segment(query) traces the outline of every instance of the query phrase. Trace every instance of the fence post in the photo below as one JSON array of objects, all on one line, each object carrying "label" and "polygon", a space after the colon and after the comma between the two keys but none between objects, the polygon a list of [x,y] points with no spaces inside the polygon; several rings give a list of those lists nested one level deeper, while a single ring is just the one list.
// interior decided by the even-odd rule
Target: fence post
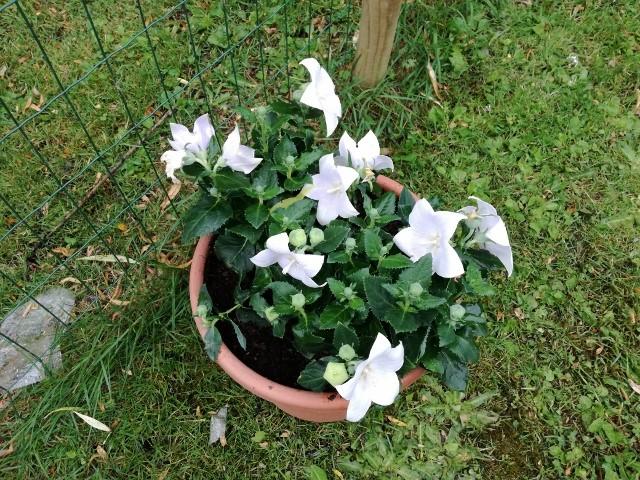
[{"label": "fence post", "polygon": [[363,0],[359,31],[359,35],[357,51],[357,61],[354,74],[363,87],[373,87],[383,79],[387,69],[392,48],[401,6],[402,0]]}]

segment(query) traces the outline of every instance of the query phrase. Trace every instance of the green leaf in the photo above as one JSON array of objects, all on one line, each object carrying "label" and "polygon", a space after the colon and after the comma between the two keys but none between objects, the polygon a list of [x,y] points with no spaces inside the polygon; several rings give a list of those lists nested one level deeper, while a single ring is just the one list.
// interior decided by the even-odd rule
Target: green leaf
[{"label": "green leaf", "polygon": [[315,360],[308,363],[297,379],[299,385],[311,391],[322,392],[327,384],[327,383],[323,377],[326,367],[326,362],[322,362]]},{"label": "green leaf", "polygon": [[245,238],[231,233],[226,233],[216,238],[214,250],[217,256],[230,268],[237,272],[242,273],[250,271],[254,266],[249,259],[255,254],[255,249],[252,243]]},{"label": "green leaf", "polygon": [[225,229],[228,231],[236,234],[246,239],[250,242],[254,244],[259,240],[264,230],[260,229],[253,228],[249,225],[243,224],[236,224],[238,225],[229,226]]},{"label": "green leaf", "polygon": [[412,210],[415,203],[415,200],[410,190],[405,187],[402,190],[398,200],[398,213],[401,218],[406,221],[408,218]]},{"label": "green leaf", "polygon": [[330,253],[327,258],[327,263],[329,264],[336,263],[341,264],[345,264],[349,262],[350,258],[348,254],[344,251],[336,251]]},{"label": "green leaf", "polygon": [[481,296],[490,296],[495,294],[495,290],[482,276],[482,274],[478,266],[474,263],[468,263],[463,282],[466,290],[471,293]]},{"label": "green leaf", "polygon": [[398,333],[415,331],[420,325],[420,316],[415,313],[402,310],[397,304],[395,299],[384,287],[386,280],[378,277],[371,276],[365,279],[364,283],[367,299],[372,310],[375,316],[382,321],[388,322],[394,329]]},{"label": "green leaf", "polygon": [[316,250],[322,253],[327,253],[334,252],[344,241],[350,233],[350,229],[347,225],[329,225],[324,231],[324,241],[320,243],[316,246]]},{"label": "green leaf", "polygon": [[216,202],[210,197],[206,195],[201,197],[197,203],[190,208],[184,217],[184,226],[182,238],[182,242],[186,244],[190,242],[195,238],[217,232],[233,214],[233,210],[231,206],[228,202],[220,201]]},{"label": "green leaf", "polygon": [[214,177],[214,184],[219,191],[223,193],[248,188],[250,187],[250,183],[248,177],[242,173],[236,172],[228,168],[224,168],[216,173]]},{"label": "green leaf", "polygon": [[479,359],[479,353],[477,347],[472,340],[467,339],[461,336],[456,336],[455,342],[447,346],[448,350],[452,352],[461,360],[468,363],[476,363]]},{"label": "green leaf", "polygon": [[405,268],[411,266],[412,264],[411,260],[406,256],[402,254],[395,254],[390,256],[382,258],[380,261],[379,266],[380,268],[391,269],[396,269]]},{"label": "green leaf", "polygon": [[213,303],[211,297],[205,284],[203,284],[200,289],[198,300],[198,305],[203,305],[207,307],[208,312],[211,312],[213,308]]},{"label": "green leaf", "polygon": [[271,283],[268,288],[272,289],[273,295],[273,304],[283,304],[290,305],[292,296],[300,292],[295,287],[287,282],[281,281],[277,281]]},{"label": "green leaf", "polygon": [[390,324],[394,329],[396,333],[409,332],[415,331],[421,324],[421,315],[415,312],[405,311],[398,307],[396,307],[388,311],[385,318],[379,318]]},{"label": "green leaf", "polygon": [[439,341],[439,346],[442,347],[450,345],[456,342],[457,337],[454,329],[449,325],[445,323],[442,323],[437,326],[437,330]]},{"label": "green leaf", "polygon": [[348,305],[346,305],[339,303],[331,303],[321,312],[318,318],[317,327],[323,330],[334,329],[341,322],[347,322],[350,320],[352,313]]},{"label": "green leaf", "polygon": [[260,227],[268,218],[269,212],[266,206],[262,204],[255,204],[249,206],[245,211],[245,217],[248,222],[256,229]]},{"label": "green leaf", "polygon": [[295,158],[298,156],[296,147],[294,143],[287,137],[285,137],[277,144],[274,150],[274,161],[279,164],[284,164],[286,157],[291,156]]},{"label": "green leaf", "polygon": [[466,365],[455,357],[450,355],[443,351],[441,351],[438,356],[439,359],[443,367],[442,379],[447,386],[453,390],[462,391],[466,389],[468,378],[468,369]]},{"label": "green leaf", "polygon": [[264,312],[269,306],[265,299],[258,293],[254,293],[250,298],[250,305],[253,309],[259,316],[263,318],[265,317]]},{"label": "green leaf", "polygon": [[428,310],[433,309],[447,302],[446,298],[439,297],[427,293],[423,293],[420,298],[415,301],[414,304],[415,307],[421,310]]},{"label": "green leaf", "polygon": [[396,195],[390,192],[386,192],[388,193],[383,194],[381,198],[376,202],[375,207],[378,211],[381,216],[392,215],[395,213],[396,203]]},{"label": "green leaf", "polygon": [[209,357],[214,361],[216,360],[220,350],[222,344],[222,340],[221,335],[219,331],[215,326],[211,326],[208,330],[204,337],[205,349]]},{"label": "green leaf", "polygon": [[313,151],[302,153],[299,158],[296,162],[296,166],[298,170],[306,171],[316,162],[324,155],[324,152],[320,150],[313,150]]},{"label": "green leaf", "polygon": [[301,109],[299,103],[280,101],[273,101],[269,106],[274,112],[287,115],[301,115]]},{"label": "green leaf", "polygon": [[432,272],[432,258],[430,254],[427,254],[414,263],[400,274],[399,280],[411,283],[418,282],[425,288],[429,286],[431,282]]},{"label": "green leaf", "polygon": [[351,345],[356,350],[359,344],[359,340],[358,336],[355,331],[355,330],[341,322],[339,322],[336,327],[334,333],[333,341],[333,345],[337,350],[343,345]]},{"label": "green leaf", "polygon": [[346,286],[343,282],[334,278],[327,278],[326,281],[331,291],[336,298],[340,298],[344,292],[344,290]]},{"label": "green leaf", "polygon": [[304,469],[308,480],[326,480],[328,479],[327,475],[324,470],[316,466],[308,466]]},{"label": "green leaf", "polygon": [[285,219],[289,224],[294,223],[299,223],[305,220],[309,215],[311,210],[315,203],[309,199],[304,198],[294,202],[294,203],[285,208],[278,208],[271,213],[272,217],[279,223],[285,223]]},{"label": "green leaf", "polygon": [[363,239],[365,252],[370,259],[377,260],[380,258],[380,252],[383,246],[382,241],[377,231],[366,229],[363,233]]},{"label": "green leaf", "polygon": [[417,365],[425,354],[426,350],[427,342],[431,329],[431,325],[426,328],[420,328],[418,331],[402,336],[402,341],[405,353],[405,357],[415,365]]},{"label": "green leaf", "polygon": [[246,350],[246,339],[244,335],[236,323],[231,320],[228,321],[231,323],[235,333],[237,339],[239,344],[243,350]]},{"label": "green leaf", "polygon": [[302,324],[298,324],[292,328],[294,339],[294,345],[298,351],[308,358],[312,357],[316,353],[317,353],[327,350],[327,343],[323,337],[314,334],[310,331],[304,328]]}]

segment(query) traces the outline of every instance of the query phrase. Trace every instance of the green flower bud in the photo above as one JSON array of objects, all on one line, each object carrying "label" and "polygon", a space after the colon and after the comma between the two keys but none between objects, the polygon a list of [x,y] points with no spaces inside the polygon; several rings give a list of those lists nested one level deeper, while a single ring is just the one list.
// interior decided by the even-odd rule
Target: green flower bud
[{"label": "green flower bud", "polygon": [[304,306],[306,302],[306,298],[303,293],[298,293],[296,294],[291,296],[291,305],[296,309],[302,309]]},{"label": "green flower bud", "polygon": [[373,219],[379,218],[380,215],[377,209],[375,208],[373,208],[369,210],[369,217]]},{"label": "green flower bud", "polygon": [[466,310],[462,305],[456,304],[450,306],[450,315],[451,319],[456,320],[460,320],[464,317],[466,313]]},{"label": "green flower bud", "polygon": [[354,350],[351,345],[345,344],[340,347],[338,354],[338,356],[346,361],[352,360],[356,357],[356,353]]},{"label": "green flower bud", "polygon": [[293,166],[295,162],[295,157],[288,155],[284,160],[285,165],[289,166]]},{"label": "green flower bud", "polygon": [[306,245],[307,241],[307,235],[303,229],[295,229],[289,233],[288,238],[289,236],[289,243],[293,245],[294,247],[298,248]]},{"label": "green flower bud", "polygon": [[324,232],[320,229],[315,227],[310,230],[309,237],[311,246],[313,247],[324,241]]},{"label": "green flower bud", "polygon": [[264,310],[264,313],[267,320],[271,323],[275,322],[279,317],[279,315],[275,310],[275,309],[272,305]]},{"label": "green flower bud", "polygon": [[361,362],[358,360],[349,360],[351,361],[347,361],[347,369],[348,373],[352,375],[355,371],[357,367]]},{"label": "green flower bud", "polygon": [[350,300],[351,299],[354,297],[354,292],[352,288],[350,287],[346,287],[343,292],[343,294],[345,298]]},{"label": "green flower bud", "polygon": [[415,282],[410,285],[409,290],[409,294],[413,297],[418,297],[422,294],[424,290],[420,283],[416,282]]},{"label": "green flower bud", "polygon": [[334,387],[348,381],[349,375],[344,364],[344,363],[329,362],[326,368],[324,373],[323,378]]},{"label": "green flower bud", "polygon": [[382,246],[380,250],[380,256],[385,256],[389,253],[390,247],[388,246]]},{"label": "green flower bud", "polygon": [[208,191],[209,195],[215,198],[219,196],[219,192],[217,188],[214,186],[213,186],[208,189]]},{"label": "green flower bud", "polygon": [[268,108],[264,106],[259,106],[255,108],[254,111],[258,117],[263,117],[267,114],[268,110]]},{"label": "green flower bud", "polygon": [[197,316],[205,319],[208,313],[208,309],[206,305],[201,304],[197,306],[196,314]]},{"label": "green flower bud", "polygon": [[264,193],[264,187],[261,185],[259,185],[254,188],[256,189],[254,189],[257,194],[261,194]]},{"label": "green flower bud", "polygon": [[345,240],[345,247],[347,251],[349,251],[353,250],[356,246],[356,241],[354,238],[350,237]]}]

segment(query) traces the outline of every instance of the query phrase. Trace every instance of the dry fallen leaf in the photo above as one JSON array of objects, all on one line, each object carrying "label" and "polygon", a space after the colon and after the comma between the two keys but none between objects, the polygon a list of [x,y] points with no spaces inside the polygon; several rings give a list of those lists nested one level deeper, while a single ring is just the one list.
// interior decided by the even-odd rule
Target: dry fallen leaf
[{"label": "dry fallen leaf", "polygon": [[122,263],[137,264],[138,262],[132,259],[122,255],[113,255],[92,255],[78,258],[79,261],[94,261],[111,263],[115,263],[119,262]]},{"label": "dry fallen leaf", "polygon": [[286,430],[284,431],[280,434],[281,439],[282,438],[286,438],[290,437],[290,433],[291,434],[288,430]]},{"label": "dry fallen leaf", "polygon": [[69,257],[73,252],[70,248],[66,247],[57,247],[52,249],[52,253],[57,253],[66,257]]},{"label": "dry fallen leaf", "polygon": [[432,66],[430,61],[429,61],[427,66],[428,70],[428,73],[432,87],[437,98],[441,101],[443,101],[443,99],[440,92],[440,85],[438,81],[437,82],[436,74]]},{"label": "dry fallen leaf", "polygon": [[107,432],[111,432],[111,428],[94,418],[87,415],[82,414],[76,411],[72,411],[76,415],[86,423],[93,428],[103,431]]},{"label": "dry fallen leaf", "polygon": [[22,318],[26,318],[27,315],[32,311],[38,309],[38,304],[34,302],[30,302],[25,308],[23,312],[22,313]]},{"label": "dry fallen leaf", "polygon": [[519,320],[523,320],[525,317],[524,313],[521,308],[515,308],[514,310],[514,314]]},{"label": "dry fallen leaf", "polygon": [[210,445],[218,441],[223,447],[227,444],[225,435],[227,418],[227,406],[225,405],[214,415],[211,418],[209,443]]},{"label": "dry fallen leaf", "polygon": [[81,281],[74,277],[66,277],[59,281],[60,285],[64,285],[68,283],[79,284],[81,284]]},{"label": "dry fallen leaf", "polygon": [[269,442],[265,441],[264,442],[260,442],[259,445],[263,449],[268,447],[269,446]]},{"label": "dry fallen leaf", "polygon": [[160,210],[163,211],[169,206],[171,201],[175,198],[180,191],[182,183],[178,182],[179,183],[173,183],[167,192],[167,197],[163,201],[160,206]]},{"label": "dry fallen leaf", "polygon": [[336,477],[337,478],[341,480],[345,480],[345,478],[342,473],[338,470],[334,468],[332,471],[333,473]]},{"label": "dry fallen leaf", "polygon": [[398,426],[403,427],[407,427],[407,423],[404,422],[390,415],[386,415],[386,417],[389,421],[391,423]]},{"label": "dry fallen leaf", "polygon": [[635,393],[640,394],[640,384],[639,384],[635,382],[631,379],[629,377],[628,382],[629,384],[632,389]]},{"label": "dry fallen leaf", "polygon": [[128,301],[120,300],[112,298],[110,299],[109,300],[109,304],[110,303],[117,306],[126,306],[130,304],[132,302]]},{"label": "dry fallen leaf", "polygon": [[637,89],[636,92],[636,104],[634,110],[634,114],[638,116],[640,116],[640,89]]},{"label": "dry fallen leaf", "polygon": [[595,350],[595,354],[598,355],[599,355],[603,352],[604,348],[605,347],[601,346],[599,347]]},{"label": "dry fallen leaf", "polygon": [[3,458],[8,456],[12,454],[15,450],[13,444],[13,442],[10,442],[8,447],[4,449],[0,449],[0,458]]},{"label": "dry fallen leaf", "polygon": [[106,461],[108,457],[106,450],[100,445],[99,444],[96,448],[96,453],[98,457],[99,458],[104,461]]}]

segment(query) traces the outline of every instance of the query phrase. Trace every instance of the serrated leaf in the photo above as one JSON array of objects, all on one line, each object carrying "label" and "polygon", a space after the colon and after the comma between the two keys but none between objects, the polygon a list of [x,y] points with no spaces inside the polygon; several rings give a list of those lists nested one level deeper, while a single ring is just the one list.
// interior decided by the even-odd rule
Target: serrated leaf
[{"label": "serrated leaf", "polygon": [[218,257],[230,268],[239,273],[244,273],[252,269],[254,266],[250,259],[255,253],[255,249],[252,243],[245,238],[230,233],[226,233],[216,238],[214,249]]},{"label": "serrated leaf", "polygon": [[235,225],[226,227],[226,230],[247,239],[250,242],[255,244],[260,238],[264,230],[253,228],[252,226],[244,224]]},{"label": "serrated leaf", "polygon": [[380,252],[383,246],[382,241],[379,235],[376,231],[370,229],[366,229],[363,233],[363,238],[364,248],[365,252],[370,259],[377,260],[380,258]]},{"label": "serrated leaf", "polygon": [[304,220],[309,216],[310,212],[314,205],[314,202],[306,198],[299,199],[294,199],[293,203],[284,208],[278,208],[272,211],[271,216],[279,223],[283,223],[285,220],[290,223],[298,223]]},{"label": "serrated leaf", "polygon": [[265,316],[264,312],[269,306],[265,299],[258,293],[254,293],[250,298],[250,305],[253,309],[260,317],[264,318]]},{"label": "serrated leaf", "polygon": [[461,360],[468,363],[476,363],[479,359],[479,353],[477,347],[472,340],[467,339],[461,336],[456,336],[455,342],[447,346],[448,350],[449,350],[453,353]]},{"label": "serrated leaf", "polygon": [[410,190],[405,187],[401,192],[398,201],[398,208],[397,208],[399,216],[404,220],[408,220],[409,215],[411,212],[415,203],[415,200]]},{"label": "serrated leaf", "polygon": [[301,324],[297,324],[292,329],[294,340],[294,344],[298,351],[309,358],[315,353],[316,353],[326,350],[327,344],[324,338],[318,335],[316,335],[306,328]]},{"label": "serrated leaf", "polygon": [[430,254],[427,254],[407,268],[399,275],[399,280],[410,283],[419,282],[425,289],[431,284],[432,269],[432,258]]},{"label": "serrated leaf", "polygon": [[411,259],[402,254],[395,254],[381,259],[379,265],[380,268],[391,269],[399,269],[408,267],[412,265]]},{"label": "serrated leaf", "polygon": [[350,345],[356,350],[359,344],[359,339],[357,334],[354,329],[348,326],[341,322],[338,322],[334,332],[333,342],[333,346],[339,350],[342,345]]},{"label": "serrated leaf", "polygon": [[384,287],[386,280],[379,277],[372,276],[365,279],[364,283],[367,299],[372,311],[377,318],[390,324],[394,329],[398,333],[415,331],[420,325],[420,316],[412,312],[403,311],[397,304],[395,299]]},{"label": "serrated leaf", "polygon": [[308,363],[297,379],[299,385],[309,390],[319,392],[323,391],[327,383],[323,377],[326,367],[326,363],[315,360]]},{"label": "serrated leaf", "polygon": [[396,195],[391,192],[385,192],[375,204],[375,207],[381,216],[392,215],[395,213],[396,205]]},{"label": "serrated leaf", "polygon": [[317,326],[318,328],[323,330],[334,329],[341,322],[348,322],[351,317],[351,309],[346,305],[339,303],[333,303],[325,307],[318,317]]},{"label": "serrated leaf", "polygon": [[474,263],[469,263],[463,281],[463,283],[467,291],[480,296],[490,296],[495,294],[495,288],[490,285],[482,276],[482,274],[478,266]]},{"label": "serrated leaf", "polygon": [[287,157],[291,156],[295,158],[298,156],[296,147],[294,143],[287,137],[285,137],[277,144],[274,150],[274,161],[279,164],[284,164]]},{"label": "serrated leaf", "polygon": [[182,243],[188,243],[201,236],[215,233],[233,216],[233,209],[229,203],[221,201],[215,202],[210,196],[202,196],[195,205],[188,210],[183,219],[184,224],[182,238]]},{"label": "serrated leaf", "polygon": [[268,209],[265,205],[261,204],[255,204],[249,206],[245,211],[245,217],[248,222],[256,229],[260,227],[269,217],[269,213]]},{"label": "serrated leaf", "polygon": [[442,347],[450,345],[455,343],[457,337],[454,329],[449,325],[445,323],[442,323],[437,326],[437,330],[439,341],[439,346]]},{"label": "serrated leaf", "polygon": [[327,278],[326,281],[330,289],[334,296],[338,298],[341,297],[344,292],[344,290],[346,286],[343,282],[334,278]]},{"label": "serrated leaf", "polygon": [[466,389],[468,378],[468,367],[454,356],[450,355],[443,351],[441,351],[438,356],[443,368],[442,379],[447,386],[453,390],[462,391]]},{"label": "serrated leaf", "polygon": [[224,168],[216,173],[213,179],[214,184],[219,191],[226,192],[245,189],[250,187],[250,183],[248,177],[242,173],[236,172],[228,168]]},{"label": "serrated leaf", "polygon": [[229,320],[232,326],[237,339],[239,344],[243,350],[246,350],[246,339],[244,335],[236,323],[231,320]]},{"label": "serrated leaf", "polygon": [[336,263],[341,264],[345,264],[349,262],[350,258],[348,254],[344,251],[335,251],[337,252],[332,252],[328,255],[327,259],[327,263],[330,264]]},{"label": "serrated leaf", "polygon": [[334,252],[344,241],[350,233],[350,228],[345,225],[331,225],[324,229],[324,240],[316,246],[316,250],[322,253],[327,253]]},{"label": "serrated leaf", "polygon": [[215,326],[211,326],[206,333],[204,339],[205,349],[209,357],[214,361],[216,360],[220,350],[222,343],[222,339],[221,335],[219,331]]}]

